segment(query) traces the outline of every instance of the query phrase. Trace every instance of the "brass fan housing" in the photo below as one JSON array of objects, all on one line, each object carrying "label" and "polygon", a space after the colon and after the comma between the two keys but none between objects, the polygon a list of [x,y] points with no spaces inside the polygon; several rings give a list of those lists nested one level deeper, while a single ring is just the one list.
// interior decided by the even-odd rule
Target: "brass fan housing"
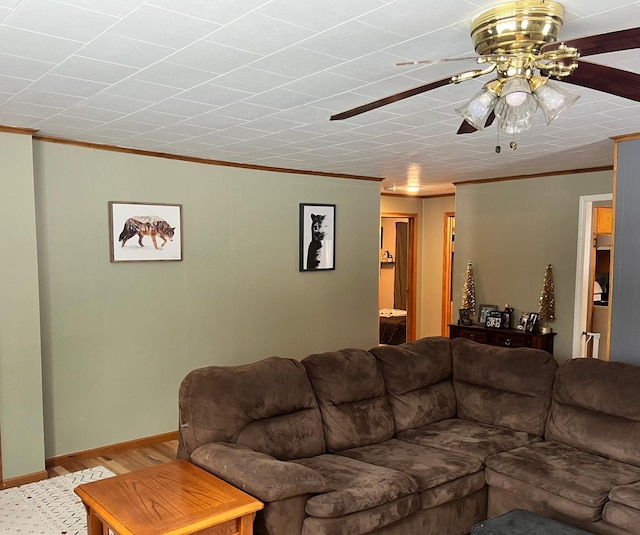
[{"label": "brass fan housing", "polygon": [[499,5],[483,12],[471,21],[471,36],[475,49],[479,55],[518,54],[539,54],[541,47],[548,43],[555,42],[564,19],[564,9],[562,5],[556,2],[543,0],[520,0]]}]

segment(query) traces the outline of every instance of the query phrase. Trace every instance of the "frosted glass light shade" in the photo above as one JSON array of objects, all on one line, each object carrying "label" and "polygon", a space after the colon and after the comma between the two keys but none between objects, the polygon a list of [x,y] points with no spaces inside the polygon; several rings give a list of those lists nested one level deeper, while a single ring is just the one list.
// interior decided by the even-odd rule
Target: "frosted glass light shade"
[{"label": "frosted glass light shade", "polygon": [[484,88],[471,98],[467,104],[454,110],[470,124],[478,130],[483,130],[487,119],[494,107],[498,97],[492,92]]},{"label": "frosted glass light shade", "polygon": [[511,78],[505,83],[502,93],[495,106],[495,115],[504,123],[511,124],[520,123],[529,119],[535,114],[538,106],[538,102],[531,92],[528,82],[523,78]]},{"label": "frosted glass light shade", "polygon": [[562,112],[573,104],[580,96],[567,90],[557,84],[547,81],[533,92],[545,117],[547,125],[557,118]]}]

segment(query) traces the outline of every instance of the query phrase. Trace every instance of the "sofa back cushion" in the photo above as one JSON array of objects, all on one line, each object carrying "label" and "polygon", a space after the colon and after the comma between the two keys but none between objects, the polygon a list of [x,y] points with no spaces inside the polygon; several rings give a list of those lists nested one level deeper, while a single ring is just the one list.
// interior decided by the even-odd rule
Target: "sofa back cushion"
[{"label": "sofa back cushion", "polygon": [[459,418],[530,433],[539,436],[543,435],[550,405],[552,389],[557,363],[550,354],[544,351],[530,348],[500,348],[481,344],[464,339],[458,338],[452,340],[452,352],[454,383]]},{"label": "sofa back cushion", "polygon": [[212,366],[191,371],[182,381],[179,392],[180,429],[181,441],[189,454],[199,446],[212,442],[227,442],[241,444],[281,460],[297,459],[322,454],[325,450],[322,421],[318,405],[304,367],[297,360],[275,357],[271,357],[255,363],[237,366]]},{"label": "sofa back cushion", "polygon": [[346,349],[338,351],[311,355],[301,361],[308,374],[319,404],[323,422],[327,448],[330,453],[356,447],[382,442],[392,437],[394,433],[394,426],[391,411],[385,395],[384,381],[375,359],[369,352],[358,349]]},{"label": "sofa back cushion", "polygon": [[640,410],[640,366],[617,362],[610,362],[593,359],[573,359],[563,363],[557,373],[553,393],[552,405],[544,439],[556,441],[619,461],[640,466]]},{"label": "sofa back cushion", "polygon": [[379,346],[370,350],[377,360],[383,376],[386,390],[393,415],[396,433],[452,418],[456,417],[456,401],[453,387],[452,374],[451,341],[443,337],[430,337],[396,346]]}]

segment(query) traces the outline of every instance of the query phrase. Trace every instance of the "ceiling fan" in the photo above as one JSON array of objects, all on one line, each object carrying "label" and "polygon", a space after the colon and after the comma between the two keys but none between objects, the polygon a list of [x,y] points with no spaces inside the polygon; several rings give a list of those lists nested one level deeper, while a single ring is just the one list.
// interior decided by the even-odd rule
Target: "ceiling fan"
[{"label": "ceiling fan", "polygon": [[[540,106],[548,124],[579,97],[549,80],[555,80],[594,89],[640,102],[640,74],[584,61],[581,57],[630,49],[640,48],[640,27],[606,33],[558,42],[557,37],[564,20],[564,8],[560,3],[544,0],[520,0],[499,5],[483,12],[471,21],[471,37],[478,56],[474,58],[455,58],[439,61],[452,61],[460,59],[473,59],[485,68],[466,71],[377,100],[332,116],[329,120],[343,120],[410,97],[451,84],[455,84],[493,73],[498,75],[486,84],[466,105],[456,110],[464,119],[457,133],[462,134],[474,132],[491,125],[497,117],[500,130],[514,134],[525,131],[533,125],[533,116]],[[429,63],[434,61],[414,61],[398,65]]]}]

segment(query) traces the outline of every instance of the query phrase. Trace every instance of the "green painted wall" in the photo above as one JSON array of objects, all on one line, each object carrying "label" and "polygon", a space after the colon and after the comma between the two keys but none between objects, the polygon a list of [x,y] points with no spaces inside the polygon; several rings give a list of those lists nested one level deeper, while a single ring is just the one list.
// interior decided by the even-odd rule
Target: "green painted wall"
[{"label": "green painted wall", "polygon": [[[177,388],[184,375],[193,368],[212,364],[223,365],[245,363],[273,355],[303,358],[306,354],[348,347],[373,347],[377,342],[378,227],[380,206],[379,183],[221,167],[35,141],[34,156],[37,189],[46,444],[47,458],[175,430],[177,426]],[[183,262],[113,264],[109,262],[108,204],[109,200],[183,204]],[[336,271],[305,273],[298,272],[298,223],[300,202],[336,204]]]},{"label": "green painted wall", "polygon": [[553,176],[531,179],[478,184],[458,185],[456,193],[456,229],[454,281],[454,306],[460,303],[467,262],[473,261],[477,304],[495,304],[502,308],[507,303],[514,307],[516,318],[523,312],[537,311],[547,263],[553,265],[557,320],[552,326],[557,334],[554,343],[554,355],[559,362],[572,357],[572,335],[576,269],[579,196],[612,192],[612,171],[597,172]]},{"label": "green painted wall", "polygon": [[0,265],[0,429],[2,445],[3,478],[7,479],[44,470],[43,423],[41,369],[40,324],[38,298],[37,248],[36,239],[36,218],[34,198],[34,179],[32,161],[32,141],[30,136],[0,133],[0,160],[2,167],[0,183],[0,247],[2,258]]}]

